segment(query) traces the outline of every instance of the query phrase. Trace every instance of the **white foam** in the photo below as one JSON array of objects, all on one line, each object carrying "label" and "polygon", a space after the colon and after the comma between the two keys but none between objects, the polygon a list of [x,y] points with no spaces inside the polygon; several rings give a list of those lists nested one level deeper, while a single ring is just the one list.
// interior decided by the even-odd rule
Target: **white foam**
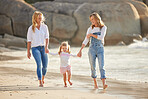
[{"label": "white foam", "polygon": [[133,41],[135,42],[131,44],[127,47],[132,48],[137,48],[148,49],[148,40],[145,38],[143,38],[142,41],[134,39]]}]

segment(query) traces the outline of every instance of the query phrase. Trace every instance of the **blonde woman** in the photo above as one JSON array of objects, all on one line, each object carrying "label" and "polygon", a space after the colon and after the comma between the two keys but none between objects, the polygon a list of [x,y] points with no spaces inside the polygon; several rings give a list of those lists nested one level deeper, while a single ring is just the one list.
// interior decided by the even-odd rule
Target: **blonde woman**
[{"label": "blonde woman", "polygon": [[92,24],[88,29],[87,32],[86,36],[82,44],[82,46],[78,54],[76,54],[80,57],[81,57],[82,51],[82,49],[86,46],[89,41],[89,39],[91,40],[90,43],[88,55],[89,56],[89,60],[91,67],[91,75],[94,81],[94,88],[98,89],[96,88],[98,88],[96,77],[97,79],[96,66],[96,58],[98,58],[99,67],[100,71],[101,79],[103,84],[103,88],[106,89],[107,87],[105,80],[106,79],[104,67],[104,45],[103,47],[104,43],[104,38],[106,34],[107,27],[106,27],[101,19],[101,18],[98,13],[92,13],[89,18],[90,18],[90,20]]},{"label": "blonde woman", "polygon": [[[35,11],[32,17],[32,25],[28,28],[27,39],[27,56],[30,60],[31,55],[30,51],[30,47],[32,49],[32,53],[37,65],[37,74],[39,82],[39,87],[43,87],[44,82],[44,78],[46,74],[47,70],[48,59],[47,54],[49,52],[48,48],[49,38],[49,33],[47,25],[44,24],[44,17],[42,13],[38,11]],[[43,66],[40,65],[42,64]]]}]

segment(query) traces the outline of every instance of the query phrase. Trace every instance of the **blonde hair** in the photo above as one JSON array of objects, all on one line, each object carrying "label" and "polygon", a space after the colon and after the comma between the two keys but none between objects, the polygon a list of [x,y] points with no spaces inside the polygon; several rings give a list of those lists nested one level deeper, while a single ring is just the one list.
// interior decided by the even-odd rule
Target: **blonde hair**
[{"label": "blonde hair", "polygon": [[[101,19],[101,18],[98,13],[95,12],[93,13],[89,16],[89,20],[92,16],[97,20],[99,21],[97,21],[98,23],[98,27],[102,28],[104,25],[104,23]],[[91,25],[92,29],[96,26],[92,25]]]},{"label": "blonde hair", "polygon": [[39,11],[35,11],[32,17],[32,29],[34,33],[35,31],[35,29],[37,25],[37,19],[40,14],[42,17],[42,22],[46,21],[45,20],[44,15]]},{"label": "blonde hair", "polygon": [[68,50],[67,52],[70,54],[70,46],[67,41],[63,41],[65,42],[62,42],[59,48],[58,55],[59,53],[59,56],[62,51],[60,50],[62,50],[62,46],[66,46]]}]

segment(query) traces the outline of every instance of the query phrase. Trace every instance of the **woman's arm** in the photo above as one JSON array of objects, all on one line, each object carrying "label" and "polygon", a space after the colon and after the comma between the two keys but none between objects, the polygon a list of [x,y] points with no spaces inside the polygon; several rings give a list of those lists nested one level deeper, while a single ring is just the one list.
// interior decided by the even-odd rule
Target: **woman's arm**
[{"label": "woman's arm", "polygon": [[46,41],[45,48],[45,53],[49,53],[48,44],[49,46],[49,32],[47,24],[46,26],[46,30],[45,41],[46,39],[45,43]]},{"label": "woman's arm", "polygon": [[85,44],[82,44],[81,48],[78,54],[76,55],[79,57],[83,56],[82,55],[82,51],[85,46]]},{"label": "woman's arm", "polygon": [[89,40],[89,37],[88,39],[87,35],[90,34],[91,28],[90,26],[87,31],[86,36],[82,44],[81,48],[77,55],[79,57],[83,56],[82,55],[82,51],[84,47],[88,44]]},{"label": "woman's arm", "polygon": [[101,40],[104,39],[104,38],[106,34],[107,27],[105,26],[103,26],[101,30],[101,35],[99,35],[98,34],[97,39]]},{"label": "woman's arm", "polygon": [[31,46],[31,42],[27,42],[27,56],[30,60],[31,55],[30,50]]},{"label": "woman's arm", "polygon": [[49,39],[46,39],[45,48],[45,53],[49,53],[48,45],[49,43]]}]

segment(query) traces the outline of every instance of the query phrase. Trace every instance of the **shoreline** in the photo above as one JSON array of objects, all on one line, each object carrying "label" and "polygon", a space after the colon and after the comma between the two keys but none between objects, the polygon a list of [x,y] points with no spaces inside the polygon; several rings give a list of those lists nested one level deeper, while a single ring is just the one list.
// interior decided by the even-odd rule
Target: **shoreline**
[{"label": "shoreline", "polygon": [[[1,74],[0,79],[1,79],[0,84],[0,97],[4,95],[2,94],[6,94],[5,98],[2,99],[7,99],[12,93],[15,94],[19,94],[17,93],[28,91],[32,93],[32,94],[38,92],[42,91],[44,93],[50,93],[47,91],[52,91],[51,93],[55,91],[60,92],[69,92],[71,95],[71,91],[73,94],[73,91],[77,93],[75,94],[89,94],[96,97],[104,97],[106,98],[105,99],[147,99],[148,97],[147,92],[148,88],[148,84],[146,82],[145,84],[130,82],[123,82],[115,80],[109,79],[107,79],[107,84],[110,86],[106,89],[108,90],[103,90],[101,86],[100,85],[98,90],[94,90],[93,88],[93,84],[92,79],[87,77],[81,76],[72,76],[72,80],[74,83],[75,84],[71,87],[65,88],[63,86],[62,76],[58,73],[54,73],[48,72],[46,76],[44,89],[39,87],[38,86],[38,82],[36,74],[36,72],[28,70],[25,70],[17,68],[5,67],[0,67]],[[85,98],[83,99],[90,99],[84,95]],[[75,97],[81,99],[83,96],[81,97]],[[103,84],[100,82],[99,80],[99,84]],[[66,99],[70,99],[71,97],[67,98]],[[61,99],[65,99],[66,98],[59,98]],[[108,97],[109,95],[109,98],[107,98],[105,97]],[[61,94],[64,95],[64,94],[65,93]],[[54,96],[49,96],[52,97]],[[74,99],[76,98],[71,98]]]}]

